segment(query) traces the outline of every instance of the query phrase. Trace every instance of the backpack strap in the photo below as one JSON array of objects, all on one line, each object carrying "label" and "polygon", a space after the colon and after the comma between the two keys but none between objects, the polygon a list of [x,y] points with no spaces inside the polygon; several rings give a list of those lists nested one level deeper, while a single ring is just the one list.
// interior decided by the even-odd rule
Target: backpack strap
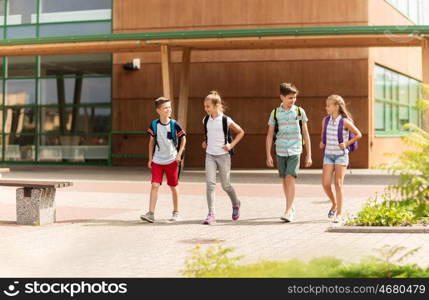
[{"label": "backpack strap", "polygon": [[302,112],[302,108],[298,106],[297,107],[297,118],[299,121],[299,126],[302,139],[302,145],[306,144],[305,143],[304,136],[303,138],[302,131],[302,117],[303,113]]},{"label": "backpack strap", "polygon": [[273,140],[275,141],[279,130],[279,126],[277,116],[277,107],[273,110],[272,114],[273,112],[273,117],[275,125],[274,126],[274,131]]},{"label": "backpack strap", "polygon": [[222,124],[224,136],[224,144],[226,145],[228,142],[228,133],[229,131],[227,123],[227,116],[223,115],[222,118]]},{"label": "backpack strap", "polygon": [[173,119],[171,119],[170,122],[170,126],[171,134],[173,142],[173,143],[177,149],[178,145],[177,135],[176,128],[176,121]]},{"label": "backpack strap", "polygon": [[154,140],[153,154],[154,153],[156,148],[157,146],[159,150],[159,145],[157,139],[157,127],[159,120],[160,119],[155,119],[157,120],[153,120],[151,123],[152,131],[153,129],[154,138],[155,142]]},{"label": "backpack strap", "polygon": [[206,144],[207,142],[207,124],[209,119],[209,115],[205,116],[203,121],[204,125],[205,138]]},{"label": "backpack strap", "polygon": [[326,116],[324,120],[323,136],[322,139],[323,144],[326,145],[327,143],[327,128],[331,117],[330,116]]},{"label": "backpack strap", "polygon": [[338,128],[337,137],[338,135],[338,143],[340,144],[344,142],[343,134],[344,124],[344,119],[342,116],[339,121]]}]

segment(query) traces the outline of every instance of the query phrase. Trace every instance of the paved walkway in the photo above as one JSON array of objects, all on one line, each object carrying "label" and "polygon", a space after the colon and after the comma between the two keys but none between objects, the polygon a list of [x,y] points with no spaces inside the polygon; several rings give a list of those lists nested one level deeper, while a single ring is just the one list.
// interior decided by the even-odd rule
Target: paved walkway
[{"label": "paved walkway", "polygon": [[[236,248],[236,255],[244,255],[243,262],[254,262],[262,259],[271,260],[285,260],[295,258],[306,260],[316,257],[331,255],[349,261],[355,261],[364,256],[373,254],[372,249],[388,244],[422,249],[410,260],[425,267],[429,266],[429,234],[376,234],[330,233],[325,231],[329,223],[325,217],[329,207],[320,185],[320,170],[306,171],[297,187],[297,213],[295,222],[288,224],[281,222],[279,218],[284,209],[284,200],[278,180],[273,171],[235,171],[232,178],[242,203],[242,216],[238,222],[230,219],[231,209],[229,200],[221,190],[217,190],[217,225],[205,226],[200,224],[206,213],[204,176],[200,170],[189,170],[182,176],[181,193],[181,212],[183,220],[173,224],[168,222],[172,208],[168,187],[162,186],[156,213],[157,223],[151,224],[141,222],[138,217],[148,207],[149,175],[144,168],[73,167],[57,166],[11,166],[12,172],[3,178],[62,179],[72,179],[75,187],[57,190],[57,223],[51,226],[36,227],[15,225],[15,189],[2,187],[0,194],[0,254],[2,258],[0,277],[176,277],[183,268],[184,259],[197,243],[207,245],[218,239],[222,245]],[[385,185],[394,181],[392,177],[369,170],[356,170],[346,178],[347,211],[354,214],[369,196],[382,191]]]}]

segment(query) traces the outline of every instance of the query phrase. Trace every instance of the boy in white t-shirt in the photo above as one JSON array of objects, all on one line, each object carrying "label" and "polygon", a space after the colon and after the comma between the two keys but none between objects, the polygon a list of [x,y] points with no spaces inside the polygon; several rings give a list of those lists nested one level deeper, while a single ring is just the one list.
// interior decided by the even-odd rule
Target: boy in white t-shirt
[{"label": "boy in white t-shirt", "polygon": [[186,142],[186,133],[176,121],[170,118],[172,110],[170,99],[162,97],[155,100],[155,105],[156,111],[160,118],[152,121],[147,131],[150,135],[149,148],[149,157],[148,166],[151,170],[152,175],[149,210],[146,214],[140,215],[142,220],[152,223],[155,221],[154,212],[158,196],[158,192],[159,188],[162,183],[164,173],[166,174],[167,180],[167,185],[171,188],[173,199],[173,211],[171,221],[177,221],[179,218],[178,203],[179,193],[177,187],[179,180],[179,167]]}]

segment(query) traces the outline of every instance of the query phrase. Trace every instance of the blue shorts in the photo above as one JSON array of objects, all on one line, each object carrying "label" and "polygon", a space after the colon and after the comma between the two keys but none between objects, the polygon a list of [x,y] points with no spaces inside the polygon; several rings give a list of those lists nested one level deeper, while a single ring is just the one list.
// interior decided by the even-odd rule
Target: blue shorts
[{"label": "blue shorts", "polygon": [[324,157],[323,164],[326,165],[342,165],[347,167],[349,163],[349,156],[347,153],[341,155],[325,154]]}]

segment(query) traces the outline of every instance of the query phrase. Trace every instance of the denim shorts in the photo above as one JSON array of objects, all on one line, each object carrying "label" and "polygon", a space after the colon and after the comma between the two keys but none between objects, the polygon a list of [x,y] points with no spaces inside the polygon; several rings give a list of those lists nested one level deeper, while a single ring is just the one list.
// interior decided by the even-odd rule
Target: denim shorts
[{"label": "denim shorts", "polygon": [[339,165],[348,166],[349,162],[349,156],[347,153],[341,155],[325,154],[324,157],[323,164],[326,165]]}]

